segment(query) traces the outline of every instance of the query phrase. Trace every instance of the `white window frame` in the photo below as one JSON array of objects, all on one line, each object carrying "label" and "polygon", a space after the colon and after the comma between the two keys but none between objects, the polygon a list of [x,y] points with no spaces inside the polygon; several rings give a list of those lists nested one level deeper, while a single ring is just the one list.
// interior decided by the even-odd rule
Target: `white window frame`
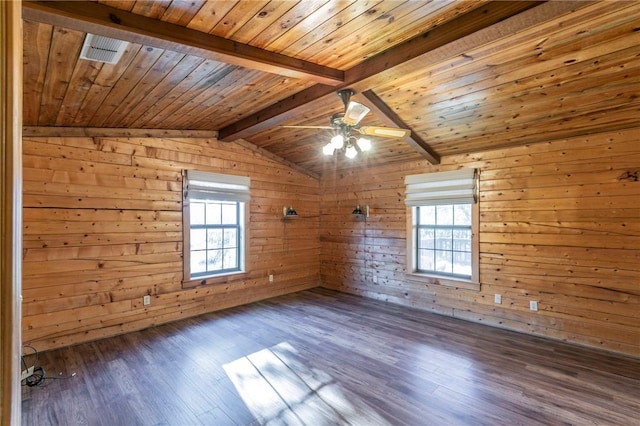
[{"label": "white window frame", "polygon": [[[441,285],[480,291],[479,266],[479,206],[477,194],[478,172],[474,169],[462,169],[448,172],[438,172],[406,176],[405,183],[407,185],[405,202],[407,206],[407,250],[406,254],[407,264],[407,279],[427,284]],[[417,264],[418,243],[417,238],[417,207],[432,205],[451,205],[454,204],[472,204],[471,245],[472,249],[471,270],[471,275],[470,279],[435,273],[418,271]]]},{"label": "white window frame", "polygon": [[[207,284],[225,283],[232,279],[239,279],[238,275],[247,274],[247,260],[249,256],[249,246],[248,242],[249,228],[248,218],[250,195],[250,177],[213,173],[186,169],[183,173],[183,287],[190,287]],[[240,232],[238,236],[239,242],[238,258],[239,266],[238,270],[215,272],[209,275],[192,277],[191,272],[191,258],[190,235],[191,231],[190,216],[191,200],[208,200],[216,202],[229,202],[238,203],[239,207],[238,215]]]}]

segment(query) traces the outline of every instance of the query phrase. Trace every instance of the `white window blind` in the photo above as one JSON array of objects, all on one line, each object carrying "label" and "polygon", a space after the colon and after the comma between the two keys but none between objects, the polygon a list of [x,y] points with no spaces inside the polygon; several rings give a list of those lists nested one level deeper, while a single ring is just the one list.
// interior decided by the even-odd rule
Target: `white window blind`
[{"label": "white window blind", "polygon": [[205,172],[192,170],[186,170],[185,198],[192,199],[213,199],[223,201],[248,202],[250,198],[250,177]]},{"label": "white window blind", "polygon": [[452,204],[468,204],[476,202],[476,169],[461,169],[461,170],[420,174],[416,175],[409,175],[405,177],[406,192],[405,193],[405,202],[407,206],[418,206]]}]

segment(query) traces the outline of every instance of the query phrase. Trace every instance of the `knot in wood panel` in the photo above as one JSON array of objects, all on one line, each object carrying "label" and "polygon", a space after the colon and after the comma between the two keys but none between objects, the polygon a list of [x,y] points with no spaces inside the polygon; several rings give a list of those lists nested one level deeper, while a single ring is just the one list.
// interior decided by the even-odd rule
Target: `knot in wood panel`
[{"label": "knot in wood panel", "polygon": [[620,182],[621,181],[625,180],[633,182],[638,182],[639,180],[639,175],[638,177],[639,171],[637,170],[635,171],[628,171],[619,177]]}]

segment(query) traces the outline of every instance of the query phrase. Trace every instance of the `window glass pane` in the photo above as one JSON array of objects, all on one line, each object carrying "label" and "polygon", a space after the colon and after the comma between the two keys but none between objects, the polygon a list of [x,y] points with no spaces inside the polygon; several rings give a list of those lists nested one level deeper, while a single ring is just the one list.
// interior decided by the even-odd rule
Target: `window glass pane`
[{"label": "window glass pane", "polygon": [[189,206],[190,216],[190,225],[200,225],[205,223],[205,203],[203,202],[192,201]]},{"label": "window glass pane", "polygon": [[195,274],[202,273],[206,271],[206,251],[190,251],[190,268],[191,274]]},{"label": "window glass pane", "polygon": [[436,210],[435,211],[435,206],[418,206],[419,214],[419,223],[426,225],[435,225],[436,221],[435,218],[436,218],[435,214]]},{"label": "window glass pane", "polygon": [[214,249],[218,249],[222,248],[222,237],[223,229],[207,229],[207,247],[209,250]]},{"label": "window glass pane", "polygon": [[465,229],[453,229],[453,251],[460,251],[471,252],[471,230]]},{"label": "window glass pane", "polygon": [[237,224],[237,203],[231,204],[222,204],[222,224]]},{"label": "window glass pane", "polygon": [[452,229],[437,229],[435,233],[436,242],[435,247],[440,250],[452,250]]},{"label": "window glass pane", "polygon": [[432,271],[435,270],[435,259],[434,250],[419,250],[418,260],[418,264],[417,266],[419,270],[428,270]]},{"label": "window glass pane", "polygon": [[453,265],[452,252],[448,251],[444,251],[436,250],[435,253],[435,258],[436,264],[434,270],[438,272],[448,273],[452,273],[453,269]]},{"label": "window glass pane", "polygon": [[435,230],[431,228],[419,228],[418,233],[419,231],[419,247],[427,249],[431,249],[435,248]]},{"label": "window glass pane", "polygon": [[472,222],[471,220],[472,212],[472,204],[460,204],[458,205],[454,205],[454,224],[458,226],[462,226],[463,225],[467,226],[471,226]]},{"label": "window glass pane", "polygon": [[237,246],[237,230],[234,228],[230,229],[225,229],[224,232],[224,237],[223,242],[224,248],[236,248]]},{"label": "window glass pane", "polygon": [[221,223],[221,207],[219,203],[211,203],[211,202],[207,204],[207,224],[212,225]]},{"label": "window glass pane", "polygon": [[233,249],[225,249],[224,252],[223,264],[225,269],[237,268],[237,251],[234,247]]},{"label": "window glass pane", "polygon": [[436,205],[436,225],[453,225],[453,205]]},{"label": "window glass pane", "polygon": [[473,209],[471,203],[461,205],[447,205],[421,206],[412,210],[416,220],[416,251],[415,256],[417,264],[413,266],[419,271],[431,272],[437,275],[444,275],[466,277],[472,277],[473,246],[472,241],[472,219]]},{"label": "window glass pane", "polygon": [[190,246],[191,250],[202,250],[206,249],[206,229],[191,229],[190,234]]},{"label": "window glass pane", "polygon": [[462,275],[471,276],[472,272],[471,263],[471,252],[465,252],[463,253],[459,252],[453,252],[453,273]]},{"label": "window glass pane", "polygon": [[207,250],[207,270],[212,271],[221,270],[223,265],[222,264],[222,250]]}]

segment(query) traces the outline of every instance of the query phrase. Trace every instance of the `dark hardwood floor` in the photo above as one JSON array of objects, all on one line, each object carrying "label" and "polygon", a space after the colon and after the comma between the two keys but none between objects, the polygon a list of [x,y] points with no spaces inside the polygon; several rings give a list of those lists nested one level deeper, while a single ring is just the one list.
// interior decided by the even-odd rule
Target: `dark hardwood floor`
[{"label": "dark hardwood floor", "polygon": [[45,369],[47,377],[43,386],[23,387],[23,425],[256,425],[261,424],[314,425],[514,425],[559,424],[640,425],[640,360],[519,334],[321,289],[316,289],[86,344],[41,353],[37,364]]}]

